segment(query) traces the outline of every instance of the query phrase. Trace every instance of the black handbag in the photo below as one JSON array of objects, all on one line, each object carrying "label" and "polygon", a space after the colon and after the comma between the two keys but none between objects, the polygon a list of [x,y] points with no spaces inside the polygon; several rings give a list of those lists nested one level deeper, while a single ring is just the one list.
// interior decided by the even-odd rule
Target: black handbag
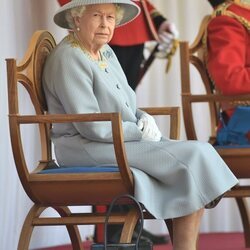
[{"label": "black handbag", "polygon": [[[125,194],[114,198],[111,203],[107,212],[105,220],[104,229],[104,244],[100,243],[96,243],[92,244],[91,249],[92,250],[151,250],[153,249],[153,245],[151,241],[141,241],[140,243],[140,238],[143,228],[143,222],[144,220],[142,208],[138,201],[132,196],[127,194]],[[107,233],[108,221],[113,207],[117,201],[122,198],[128,198],[132,200],[136,205],[140,212],[140,226],[138,234],[135,242],[129,243],[108,243],[107,240]]]}]

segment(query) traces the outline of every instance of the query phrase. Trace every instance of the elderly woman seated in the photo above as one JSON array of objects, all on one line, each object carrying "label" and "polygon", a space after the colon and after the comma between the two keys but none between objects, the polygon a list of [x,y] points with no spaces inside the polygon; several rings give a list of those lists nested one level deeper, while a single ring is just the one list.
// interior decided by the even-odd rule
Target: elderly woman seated
[{"label": "elderly woman seated", "polygon": [[[136,97],[134,91],[130,88],[120,65],[114,53],[108,44],[116,27],[124,25],[137,16],[140,10],[134,3],[128,0],[72,0],[71,2],[61,7],[54,17],[55,24],[72,31],[58,45],[50,55],[46,63],[43,78],[44,88],[50,113],[87,113],[120,112],[122,117],[122,124],[124,135],[124,140],[128,161],[134,176],[135,186],[135,196],[156,219],[173,219],[173,245],[175,250],[192,250],[196,249],[200,221],[205,207],[211,207],[216,204],[215,200],[232,187],[237,184],[237,180],[210,144],[194,141],[174,141],[162,136],[152,116],[136,108]],[[54,124],[52,134],[57,160],[61,166],[90,166],[112,164],[117,164],[113,151],[112,136],[110,124],[105,122],[98,123]]]}]

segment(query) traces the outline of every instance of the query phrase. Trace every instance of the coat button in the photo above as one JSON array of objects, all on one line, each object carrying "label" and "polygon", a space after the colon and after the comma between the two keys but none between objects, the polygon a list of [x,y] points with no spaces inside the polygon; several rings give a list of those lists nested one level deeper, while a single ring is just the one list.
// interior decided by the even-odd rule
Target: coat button
[{"label": "coat button", "polygon": [[128,108],[129,106],[129,104],[127,102],[125,103]]},{"label": "coat button", "polygon": [[120,88],[119,84],[116,84],[117,89],[121,89]]}]

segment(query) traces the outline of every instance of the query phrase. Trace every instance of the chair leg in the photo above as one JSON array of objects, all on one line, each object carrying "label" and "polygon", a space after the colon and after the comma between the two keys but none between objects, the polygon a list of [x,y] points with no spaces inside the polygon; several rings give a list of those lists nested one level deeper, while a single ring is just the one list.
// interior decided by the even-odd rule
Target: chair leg
[{"label": "chair leg", "polygon": [[46,208],[47,207],[41,207],[37,205],[33,205],[30,210],[25,219],[21,232],[19,239],[18,248],[16,249],[21,250],[28,250],[32,233],[34,228],[33,223],[33,219],[39,217],[41,214]]},{"label": "chair leg", "polygon": [[246,198],[236,198],[236,200],[240,213],[241,218],[244,231],[245,245],[247,248],[250,247],[250,216],[247,202]]},{"label": "chair leg", "polygon": [[[17,250],[28,250],[32,234],[34,228],[33,221],[36,217],[37,219],[47,207],[42,207],[37,205],[33,205],[26,217],[24,222],[20,236]],[[83,250],[83,246],[81,240],[80,234],[77,226],[75,225],[66,225],[71,240],[73,249],[76,250]],[[65,217],[71,214],[70,210],[66,207],[56,207],[58,208],[54,208],[59,214],[61,217]]]},{"label": "chair leg", "polygon": [[[80,235],[79,230],[77,225],[66,225],[67,230],[70,238],[73,249],[74,250],[83,250],[83,245],[82,240]],[[71,213],[70,209],[67,207],[53,207],[60,215],[62,217],[66,217],[70,215]]]},{"label": "chair leg", "polygon": [[139,217],[139,213],[138,212],[136,209],[132,208],[128,213],[125,220],[122,231],[120,239],[120,243],[130,243],[132,239],[133,233],[137,223]]}]

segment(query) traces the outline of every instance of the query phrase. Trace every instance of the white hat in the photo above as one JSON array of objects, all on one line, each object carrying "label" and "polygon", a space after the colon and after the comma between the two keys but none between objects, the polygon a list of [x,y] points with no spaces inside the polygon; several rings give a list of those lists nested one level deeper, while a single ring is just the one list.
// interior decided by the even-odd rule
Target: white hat
[{"label": "white hat", "polygon": [[59,26],[63,28],[70,29],[65,17],[66,12],[71,9],[76,7],[85,5],[102,4],[110,3],[117,4],[124,10],[124,14],[122,19],[117,26],[120,26],[125,24],[129,22],[139,15],[140,11],[140,9],[136,4],[129,0],[73,0],[68,3],[62,6],[56,13],[54,17],[54,22]]}]

